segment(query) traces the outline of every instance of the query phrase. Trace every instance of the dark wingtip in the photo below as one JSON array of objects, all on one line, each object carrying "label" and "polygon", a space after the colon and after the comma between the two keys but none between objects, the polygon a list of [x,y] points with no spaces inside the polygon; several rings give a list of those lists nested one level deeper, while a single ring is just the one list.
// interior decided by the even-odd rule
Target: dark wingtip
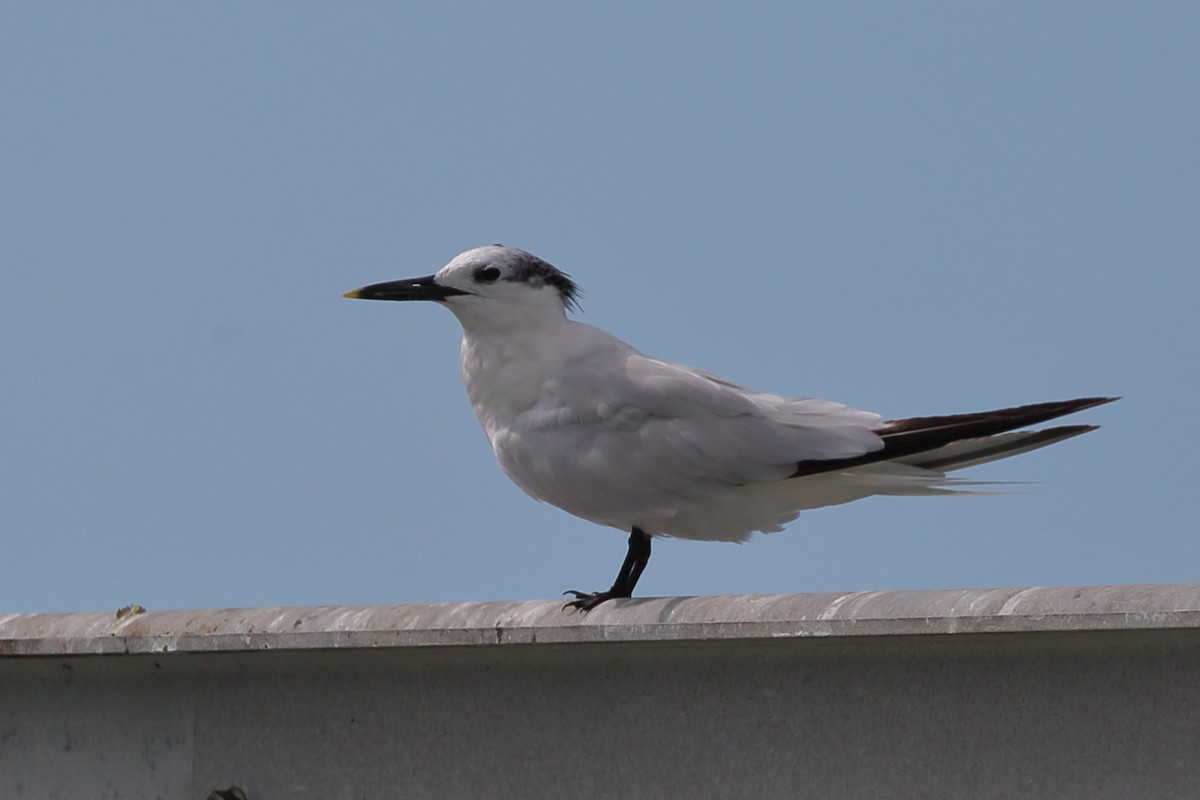
[{"label": "dark wingtip", "polygon": [[1120,396],[1103,396],[1105,397],[1082,398],[1073,402],[1080,403],[1079,410],[1098,406],[1114,402],[1123,398]]},{"label": "dark wingtip", "polygon": [[[858,457],[800,462],[791,478],[860,466],[877,461],[889,460],[934,450],[960,439],[987,437],[1027,427],[1115,401],[1119,397],[1088,397],[1062,401],[1053,401],[981,412],[883,421],[874,431],[884,439],[884,448]],[[1076,425],[1054,428],[1039,434],[1048,440],[1058,437],[1064,439],[1096,429],[1095,425]]]}]

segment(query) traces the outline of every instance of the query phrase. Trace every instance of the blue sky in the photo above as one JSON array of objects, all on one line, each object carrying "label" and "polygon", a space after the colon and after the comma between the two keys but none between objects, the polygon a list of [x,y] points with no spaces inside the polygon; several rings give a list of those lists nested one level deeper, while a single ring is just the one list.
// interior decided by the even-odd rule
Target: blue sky
[{"label": "blue sky", "polygon": [[880,498],[805,514],[786,531],[740,545],[661,541],[638,590],[648,595],[1195,581],[1200,578],[1200,529],[1190,502],[1200,462],[1190,404],[1200,392],[1200,50],[1200,7],[1188,3],[644,4],[5,3],[0,9],[0,361],[4,373],[0,611],[414,602],[553,597],[566,588],[606,588],[624,556],[624,536],[531,501],[503,478],[465,398],[457,370],[458,324],[444,308],[342,300],[339,293],[370,282],[431,273],[462,249],[498,241],[533,251],[573,275],[585,289],[582,320],[613,330],[642,350],[774,393],[828,397],[895,417],[971,410],[1092,394],[1123,394],[1124,401],[1071,419],[1105,426],[1087,437],[967,473],[974,479],[1032,481],[1009,496],[957,498]]}]

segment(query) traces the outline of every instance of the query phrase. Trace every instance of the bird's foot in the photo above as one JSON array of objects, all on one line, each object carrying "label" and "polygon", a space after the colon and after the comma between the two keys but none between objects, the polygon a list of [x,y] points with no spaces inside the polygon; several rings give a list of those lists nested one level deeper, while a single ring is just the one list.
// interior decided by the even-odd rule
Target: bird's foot
[{"label": "bird's foot", "polygon": [[572,590],[565,591],[564,595],[571,595],[576,598],[564,604],[563,609],[576,609],[582,612],[587,613],[606,601],[621,597],[629,597],[630,593],[620,593],[611,589],[605,591],[588,593]]}]

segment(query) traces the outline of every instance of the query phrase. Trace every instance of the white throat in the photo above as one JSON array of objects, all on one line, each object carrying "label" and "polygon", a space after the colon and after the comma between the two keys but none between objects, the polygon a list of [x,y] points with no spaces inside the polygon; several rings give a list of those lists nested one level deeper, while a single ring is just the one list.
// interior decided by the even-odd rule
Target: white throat
[{"label": "white throat", "polygon": [[554,297],[554,306],[542,303],[495,303],[465,304],[451,307],[462,325],[464,333],[460,353],[460,364],[469,399],[489,438],[535,404],[547,380],[556,374],[573,357],[574,349],[571,345],[574,323],[567,318],[561,303]]}]

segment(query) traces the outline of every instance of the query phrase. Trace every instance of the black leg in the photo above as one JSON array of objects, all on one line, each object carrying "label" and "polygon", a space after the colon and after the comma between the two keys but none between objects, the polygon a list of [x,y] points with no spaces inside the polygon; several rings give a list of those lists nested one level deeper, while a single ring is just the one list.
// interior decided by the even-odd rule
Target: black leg
[{"label": "black leg", "polygon": [[587,613],[605,601],[615,598],[631,597],[633,591],[650,558],[651,552],[651,536],[635,526],[629,537],[627,554],[616,579],[609,591],[586,593],[575,590],[569,590],[563,594],[573,595],[576,599],[566,603],[564,608],[575,608]]}]

